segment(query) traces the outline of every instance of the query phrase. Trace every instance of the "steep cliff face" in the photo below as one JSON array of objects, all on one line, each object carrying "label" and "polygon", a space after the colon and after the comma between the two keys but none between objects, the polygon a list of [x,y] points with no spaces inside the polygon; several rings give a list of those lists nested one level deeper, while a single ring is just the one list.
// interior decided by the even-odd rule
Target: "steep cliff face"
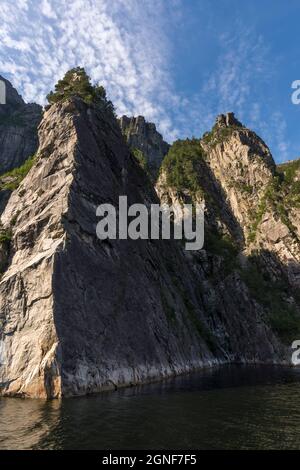
[{"label": "steep cliff face", "polygon": [[232,209],[234,215],[243,230],[246,239],[251,228],[251,222],[252,216],[265,190],[266,185],[272,180],[275,170],[275,165],[273,159],[269,150],[265,143],[253,132],[243,126],[240,122],[236,120],[233,114],[229,113],[228,115],[222,115],[218,117],[215,125],[211,132],[204,135],[200,143],[205,153],[205,159],[215,178],[220,185],[224,192],[225,199],[229,204]]},{"label": "steep cliff face", "polygon": [[145,158],[145,166],[149,169],[151,176],[155,179],[159,168],[164,157],[167,153],[170,147],[168,143],[164,141],[162,136],[156,129],[155,124],[147,122],[143,116],[133,117],[122,116],[119,120],[121,130],[130,148],[134,151],[140,152],[140,158]]},{"label": "steep cliff face", "polygon": [[156,189],[160,198],[176,206],[189,201],[205,201],[206,209],[206,232],[204,249],[214,253],[218,250],[224,263],[229,262],[229,271],[239,273],[250,289],[257,301],[263,305],[268,312],[270,322],[277,331],[287,337],[294,338],[299,334],[299,286],[300,272],[299,205],[298,161],[276,167],[268,147],[255,133],[246,128],[230,113],[218,117],[215,126],[199,140],[176,142],[171,148],[162,165]]},{"label": "steep cliff face", "polygon": [[169,376],[203,366],[233,361],[244,362],[282,362],[288,360],[287,350],[272,330],[267,308],[259,303],[239,271],[228,268],[231,261],[222,250],[204,250],[193,254],[184,252],[180,243],[165,240],[114,240],[100,241],[96,236],[96,206],[109,202],[117,207],[119,195],[128,195],[128,204],[143,202],[148,204],[160,202],[145,173],[126,146],[117,122],[111,113],[99,106],[87,105],[80,99],[74,98],[51,106],[46,112],[39,129],[40,144],[36,163],[10,198],[1,219],[7,238],[8,255],[0,284],[0,388],[2,394],[35,397],[57,397],[83,394]]},{"label": "steep cliff face", "polygon": [[[261,252],[265,267],[274,279],[279,278],[283,271],[288,276],[288,280],[293,287],[300,287],[300,244],[299,233],[295,227],[299,212],[296,199],[289,195],[296,191],[295,198],[297,194],[297,189],[292,179],[284,178],[284,172],[278,172],[269,149],[266,145],[255,133],[244,127],[234,118],[233,114],[218,117],[215,128],[201,140],[201,145],[204,150],[208,164],[226,196],[226,201],[243,231],[246,254]],[[290,187],[294,185],[294,190]]]},{"label": "steep cliff face", "polygon": [[[263,141],[252,131],[246,128],[231,113],[217,117],[215,125],[210,133],[206,133],[198,143],[202,150],[194,172],[197,176],[199,185],[198,198],[205,200],[208,226],[216,228],[222,235],[226,234],[248,255],[260,253],[264,266],[274,280],[279,279],[282,275],[287,276],[290,284],[297,289],[300,284],[300,248],[299,235],[298,166],[297,161],[276,167],[269,149]],[[179,191],[176,185],[168,183],[173,163],[166,158],[156,187],[159,195],[165,200],[169,199],[176,203],[191,194],[190,188]]]},{"label": "steep cliff face", "polygon": [[9,81],[0,76],[0,80],[4,81],[6,86],[6,104],[0,105],[0,173],[4,173],[19,166],[30,156],[36,152],[38,144],[37,128],[42,116],[42,107],[33,103],[27,105],[13,87]]}]

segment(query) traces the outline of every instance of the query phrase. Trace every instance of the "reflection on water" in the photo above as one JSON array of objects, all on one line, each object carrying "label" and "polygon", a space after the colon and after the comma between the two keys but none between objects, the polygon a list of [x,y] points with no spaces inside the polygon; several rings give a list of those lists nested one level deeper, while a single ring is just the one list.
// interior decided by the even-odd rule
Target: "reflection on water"
[{"label": "reflection on water", "polygon": [[300,379],[300,370],[287,368],[230,366],[199,372],[151,385],[105,393],[97,396],[56,401],[25,400],[4,398],[0,400],[0,449],[6,449],[181,449],[250,449],[300,449],[300,404],[298,398]]},{"label": "reflection on water", "polygon": [[[10,398],[0,399],[0,449],[29,449],[33,447],[49,435],[56,429],[60,421],[61,415],[61,404],[59,401],[27,400]],[[56,448],[54,444],[48,448]]]}]

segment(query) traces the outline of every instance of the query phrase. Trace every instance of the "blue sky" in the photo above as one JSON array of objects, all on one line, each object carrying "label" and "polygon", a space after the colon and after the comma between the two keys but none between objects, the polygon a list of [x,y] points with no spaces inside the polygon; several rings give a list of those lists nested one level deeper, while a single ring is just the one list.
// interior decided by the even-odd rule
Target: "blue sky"
[{"label": "blue sky", "polygon": [[291,100],[291,83],[300,78],[300,56],[297,49],[300,42],[300,0],[253,0],[246,2],[238,0],[43,0],[38,2],[34,0],[1,0],[0,49],[0,73],[10,80],[28,101],[44,103],[46,95],[60,77],[70,68],[77,65],[85,66],[94,81],[100,81],[105,87],[119,114],[142,115],[155,123],[168,141],[183,137],[200,136],[212,127],[217,113],[233,111],[244,124],[252,128],[267,142],[277,162],[300,157],[300,138],[297,126],[300,110]]}]

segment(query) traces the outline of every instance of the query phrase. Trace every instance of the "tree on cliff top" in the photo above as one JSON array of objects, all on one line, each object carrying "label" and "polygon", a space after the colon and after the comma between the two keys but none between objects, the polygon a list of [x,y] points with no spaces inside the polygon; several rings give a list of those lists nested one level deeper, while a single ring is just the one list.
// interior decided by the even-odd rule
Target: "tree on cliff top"
[{"label": "tree on cliff top", "polygon": [[103,86],[97,85],[93,86],[91,83],[90,78],[83,67],[77,67],[68,71],[65,75],[63,79],[59,80],[55,87],[55,92],[51,91],[47,96],[47,99],[50,104],[66,101],[69,97],[76,96],[84,100],[87,104],[96,103],[100,103],[104,104],[113,111],[113,106],[111,102],[107,100],[106,92]]}]

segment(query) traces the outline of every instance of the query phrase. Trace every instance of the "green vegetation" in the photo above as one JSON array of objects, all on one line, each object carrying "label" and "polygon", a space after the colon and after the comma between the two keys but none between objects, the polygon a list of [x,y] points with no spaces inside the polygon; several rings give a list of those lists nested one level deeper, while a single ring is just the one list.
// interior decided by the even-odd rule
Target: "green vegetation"
[{"label": "green vegetation", "polygon": [[231,186],[244,193],[251,195],[253,192],[253,188],[251,185],[247,185],[246,183],[238,181],[231,181]]},{"label": "green vegetation", "polygon": [[278,172],[282,173],[287,184],[291,184],[294,180],[298,171],[299,169],[300,171],[300,159],[296,159],[298,160],[295,160],[278,165],[277,168]]},{"label": "green vegetation", "polygon": [[240,126],[236,126],[220,127],[220,125],[216,124],[215,124],[210,132],[207,132],[203,135],[202,140],[206,145],[209,145],[213,147],[229,139],[235,130],[239,129],[240,131],[241,127]]},{"label": "green vegetation", "polygon": [[[300,320],[299,313],[292,307],[287,307],[286,303],[282,305],[278,305],[276,309],[271,311],[270,320],[270,324],[272,328],[278,335],[282,340],[282,341],[288,345],[299,335],[300,331]],[[280,307],[285,308],[281,311]]]},{"label": "green vegetation", "polygon": [[165,158],[164,159],[161,167],[161,171],[165,171],[167,179],[167,185],[175,189],[180,192],[188,190],[192,197],[200,193],[203,197],[203,188],[201,187],[199,175],[199,165],[204,157],[202,149],[201,149],[199,140],[195,139],[187,139],[185,140],[178,140],[174,142]]},{"label": "green vegetation", "polygon": [[159,166],[153,163],[149,163],[145,155],[140,149],[136,148],[131,148],[132,153],[149,178],[152,183],[156,183],[159,172]]},{"label": "green vegetation", "polygon": [[221,235],[216,232],[206,230],[205,235],[205,249],[211,253],[222,257],[224,261],[223,263],[224,267],[224,274],[227,275],[237,268],[238,264],[237,262],[238,248],[233,242],[228,235]]},{"label": "green vegetation", "polygon": [[28,158],[21,166],[3,174],[0,177],[0,190],[10,190],[12,191],[18,188],[20,184],[25,177],[28,173],[34,164],[36,160],[36,155],[35,155]]},{"label": "green vegetation", "polygon": [[0,244],[2,245],[6,245],[10,243],[12,237],[12,233],[11,230],[8,230],[0,229]]},{"label": "green vegetation", "polygon": [[[240,264],[237,257],[238,253],[238,248],[227,235],[223,236],[210,232],[206,232],[206,239],[205,237],[206,248],[210,253],[218,255],[223,258],[224,274],[227,275],[234,271],[238,271],[242,279],[245,283],[254,299],[262,306],[267,313],[266,318],[270,326],[278,335],[284,343],[289,344],[298,335],[300,335],[300,313],[297,306],[300,301],[300,293],[292,291],[288,283],[284,280],[277,282],[272,281],[267,273],[262,272],[259,268],[259,258],[256,256],[249,257],[247,267],[243,268]],[[286,299],[291,296],[295,297],[296,304],[291,304]],[[264,212],[263,207],[260,212]],[[218,276],[222,273],[219,271]]]},{"label": "green vegetation", "polygon": [[0,274],[1,276],[4,272],[7,266],[9,255],[10,246],[12,235],[12,233],[10,229],[7,230],[2,227],[0,227]]},{"label": "green vegetation", "polygon": [[258,207],[258,208],[253,218],[253,221],[250,232],[248,236],[248,242],[254,242],[256,237],[258,227],[262,220],[263,215],[266,211],[267,205],[267,200],[265,195],[260,201]]},{"label": "green vegetation", "polygon": [[66,101],[70,98],[75,96],[80,98],[89,105],[93,103],[105,105],[105,107],[113,112],[114,111],[112,103],[106,99],[106,92],[103,86],[99,85],[92,86],[90,78],[86,73],[84,68],[77,67],[68,71],[65,75],[63,79],[59,80],[55,87],[55,92],[52,91],[48,94],[47,99],[50,104]]},{"label": "green vegetation", "polygon": [[247,241],[252,242],[255,240],[258,227],[261,222],[263,216],[269,208],[289,229],[293,237],[296,236],[296,230],[289,218],[289,211],[292,206],[291,201],[291,197],[287,182],[286,182],[283,174],[276,173],[269,182],[259,204],[256,212],[254,215],[250,233]]},{"label": "green vegetation", "polygon": [[292,161],[277,166],[278,175],[280,176],[281,180],[281,189],[283,194],[285,198],[285,203],[287,207],[291,208],[293,207],[300,208],[300,159]]},{"label": "green vegetation", "polygon": [[17,219],[20,213],[20,211],[17,211],[17,212],[13,217],[11,220],[11,227],[14,227],[17,221]]},{"label": "green vegetation", "polygon": [[286,298],[290,290],[284,282],[280,283],[273,282],[257,268],[255,261],[250,260],[249,265],[246,269],[239,271],[243,280],[248,287],[252,295],[260,305],[261,305],[269,312],[268,319],[270,325],[282,340],[288,344],[296,337],[300,334],[300,316],[296,306],[287,303]]},{"label": "green vegetation", "polygon": [[132,148],[132,152],[134,156],[142,168],[146,171],[148,171],[148,163],[146,158],[143,152],[140,150],[136,148]]}]

